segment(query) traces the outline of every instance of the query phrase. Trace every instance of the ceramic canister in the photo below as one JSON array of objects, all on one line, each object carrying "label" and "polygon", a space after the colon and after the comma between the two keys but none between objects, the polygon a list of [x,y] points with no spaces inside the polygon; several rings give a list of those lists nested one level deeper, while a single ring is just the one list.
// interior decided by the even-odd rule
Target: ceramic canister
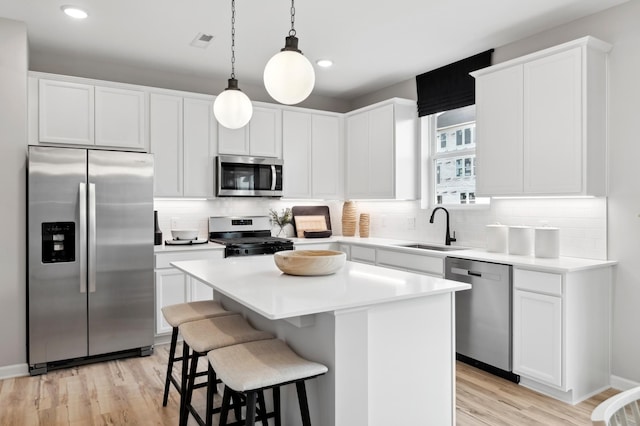
[{"label": "ceramic canister", "polygon": [[535,228],[535,257],[542,258],[559,258],[559,228],[546,227],[541,227]]},{"label": "ceramic canister", "polygon": [[534,231],[532,227],[526,226],[509,226],[509,234],[508,238],[509,244],[509,254],[520,255],[530,255],[533,253],[534,245]]},{"label": "ceramic canister", "polygon": [[504,225],[498,224],[491,224],[486,226],[486,246],[488,252],[505,253],[507,252],[508,240],[508,227]]}]

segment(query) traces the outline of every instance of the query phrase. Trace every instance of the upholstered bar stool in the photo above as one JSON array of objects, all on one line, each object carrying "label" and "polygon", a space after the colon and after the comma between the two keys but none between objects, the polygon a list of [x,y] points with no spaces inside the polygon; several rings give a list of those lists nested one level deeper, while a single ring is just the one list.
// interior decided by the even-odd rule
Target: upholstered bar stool
[{"label": "upholstered bar stool", "polygon": [[[240,314],[235,314],[184,323],[178,327],[183,339],[183,357],[189,361],[183,363],[183,381],[186,385],[183,399],[181,401],[181,407],[180,424],[185,426],[190,412],[200,425],[210,424],[213,413],[213,398],[217,382],[215,370],[209,364],[207,387],[207,410],[205,421],[191,405],[191,400],[194,389],[203,385],[196,385],[195,380],[199,358],[206,355],[210,351],[238,344],[274,338],[274,334],[253,328]],[[191,349],[192,354],[189,360],[189,349]],[[189,371],[187,372],[187,364],[189,364]],[[188,382],[184,381],[188,378]]]},{"label": "upholstered bar stool", "polygon": [[167,406],[170,384],[173,384],[180,395],[182,395],[182,379],[180,382],[174,377],[173,372],[174,361],[183,361],[183,357],[176,357],[175,354],[180,325],[187,322],[214,317],[234,314],[235,313],[224,309],[219,302],[211,300],[200,301],[170,305],[162,308],[162,312],[166,321],[172,328],[172,332],[168,362],[163,399],[163,406]]},{"label": "upholstered bar stool", "polygon": [[[307,360],[298,356],[285,342],[277,339],[250,342],[210,351],[207,355],[209,362],[220,379],[225,385],[220,416],[220,425],[225,425],[233,394],[240,393],[246,397],[246,419],[244,425],[253,426],[256,420],[256,400],[262,391],[272,388],[274,403],[274,418],[276,426],[281,425],[280,404],[280,386],[295,383],[297,391],[303,425],[311,426],[306,392],[305,381],[326,373],[329,369],[321,364]],[[264,413],[259,419],[268,415]]]}]

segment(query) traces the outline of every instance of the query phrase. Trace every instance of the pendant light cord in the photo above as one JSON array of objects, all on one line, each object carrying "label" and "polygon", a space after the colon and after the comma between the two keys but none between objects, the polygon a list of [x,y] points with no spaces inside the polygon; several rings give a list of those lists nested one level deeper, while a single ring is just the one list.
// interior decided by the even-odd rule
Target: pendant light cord
[{"label": "pendant light cord", "polygon": [[231,74],[231,78],[235,80],[235,0],[232,0],[231,4],[232,4],[231,30],[231,67],[232,69]]},{"label": "pendant light cord", "polygon": [[290,13],[291,17],[291,29],[289,32],[289,36],[294,36],[296,35],[296,31],[294,27],[295,21],[295,11],[294,0],[292,0],[291,3]]}]

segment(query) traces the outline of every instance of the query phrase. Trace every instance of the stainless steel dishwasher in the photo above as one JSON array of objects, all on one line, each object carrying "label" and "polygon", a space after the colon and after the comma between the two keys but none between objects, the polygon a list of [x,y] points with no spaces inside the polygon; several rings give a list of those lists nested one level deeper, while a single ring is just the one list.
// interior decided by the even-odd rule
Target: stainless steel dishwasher
[{"label": "stainless steel dishwasher", "polygon": [[472,260],[448,257],[445,260],[445,278],[452,280],[471,284],[472,288],[468,291],[456,292],[456,351],[457,359],[515,382],[519,382],[519,376],[512,373],[512,266]]}]

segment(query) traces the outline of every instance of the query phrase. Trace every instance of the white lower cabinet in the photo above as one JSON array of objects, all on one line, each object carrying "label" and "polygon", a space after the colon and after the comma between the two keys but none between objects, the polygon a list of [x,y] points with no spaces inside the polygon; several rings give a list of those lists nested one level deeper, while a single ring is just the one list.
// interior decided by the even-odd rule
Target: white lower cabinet
[{"label": "white lower cabinet", "polygon": [[444,277],[444,258],[440,256],[431,256],[426,252],[418,254],[409,253],[405,250],[384,249],[370,246],[363,246],[354,244],[340,243],[338,249],[346,253],[348,260],[361,263],[373,264],[378,266],[439,277]]},{"label": "white lower cabinet", "polygon": [[513,323],[514,334],[513,345],[513,362],[516,373],[556,386],[562,386],[561,368],[562,364],[562,297],[536,293],[528,291],[514,290]]},{"label": "white lower cabinet", "polygon": [[513,273],[513,371],[521,376],[521,384],[569,403],[575,404],[609,387],[610,375],[610,315],[612,272],[610,267],[597,268],[563,273],[554,273],[528,270],[515,267]]},{"label": "white lower cabinet", "polygon": [[350,260],[356,262],[362,263],[375,264],[376,256],[376,250],[375,248],[356,245],[352,245],[350,249]]},{"label": "white lower cabinet", "polygon": [[156,334],[170,333],[173,329],[165,320],[161,310],[164,306],[187,302],[187,296],[186,275],[182,272],[174,268],[155,270],[156,318]]},{"label": "white lower cabinet", "polygon": [[155,253],[155,303],[156,335],[170,333],[172,328],[164,319],[161,309],[165,306],[181,303],[204,300],[213,300],[213,289],[197,279],[188,276],[181,271],[171,266],[171,262],[191,260],[211,260],[224,259],[224,252],[220,249],[214,250],[199,250],[159,253]]},{"label": "white lower cabinet", "polygon": [[435,257],[419,254],[412,254],[404,251],[386,250],[377,249],[376,254],[376,265],[396,269],[441,277],[444,275],[444,261],[442,257]]},{"label": "white lower cabinet", "polygon": [[297,250],[339,250],[337,243],[333,242],[313,242],[315,243],[294,244],[294,249]]}]

